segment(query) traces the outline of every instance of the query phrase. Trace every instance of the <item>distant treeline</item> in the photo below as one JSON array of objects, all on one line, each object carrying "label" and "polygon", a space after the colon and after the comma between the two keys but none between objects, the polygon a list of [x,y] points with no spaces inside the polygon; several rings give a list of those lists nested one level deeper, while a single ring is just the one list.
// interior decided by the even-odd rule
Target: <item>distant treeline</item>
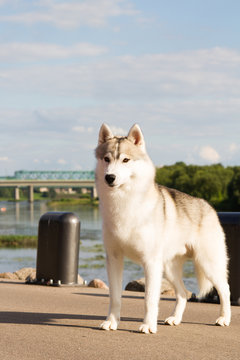
[{"label": "distant treeline", "polygon": [[164,166],[160,168],[157,168],[156,175],[156,179],[157,183],[182,191],[194,196],[206,199],[217,211],[240,211],[240,166],[229,167],[225,167],[220,164],[218,164],[207,166],[187,165],[183,162],[177,162],[176,164],[169,166]]}]

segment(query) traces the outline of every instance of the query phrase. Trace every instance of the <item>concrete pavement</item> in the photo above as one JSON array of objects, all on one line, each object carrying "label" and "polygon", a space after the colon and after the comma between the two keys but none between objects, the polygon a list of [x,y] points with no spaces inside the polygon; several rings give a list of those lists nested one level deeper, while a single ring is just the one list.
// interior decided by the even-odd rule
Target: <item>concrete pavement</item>
[{"label": "concrete pavement", "polygon": [[143,293],[123,291],[122,308],[122,320],[118,330],[108,332],[98,329],[99,325],[105,318],[108,308],[108,291],[84,287],[63,287],[59,288],[36,285],[27,285],[22,282],[15,282],[1,279],[0,284],[0,360],[22,360],[29,359],[33,360],[90,359],[143,359],[186,360],[193,359],[240,360],[240,307],[232,307],[232,324],[227,328],[213,326],[219,311],[219,305],[214,304],[188,303],[182,324],[177,327],[164,326],[163,321],[171,312],[174,306],[174,298],[162,299],[160,303],[158,333],[153,335],[138,334],[137,330],[140,325],[144,310]]}]

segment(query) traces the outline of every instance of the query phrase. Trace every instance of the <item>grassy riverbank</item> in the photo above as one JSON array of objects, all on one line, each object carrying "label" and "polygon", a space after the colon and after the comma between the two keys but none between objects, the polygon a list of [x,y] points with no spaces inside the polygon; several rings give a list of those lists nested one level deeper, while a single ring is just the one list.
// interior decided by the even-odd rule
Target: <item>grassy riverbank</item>
[{"label": "grassy riverbank", "polygon": [[69,206],[83,205],[98,206],[99,202],[97,199],[85,198],[60,198],[62,199],[57,199],[51,200],[47,202],[48,206],[53,207],[57,207],[59,208]]},{"label": "grassy riverbank", "polygon": [[0,248],[36,248],[37,246],[37,236],[21,235],[0,235]]},{"label": "grassy riverbank", "polygon": [[[41,196],[38,194],[34,194],[34,201],[47,201],[47,205],[55,207],[56,206],[62,207],[60,206],[70,205],[71,206],[80,205],[85,205],[98,206],[100,201],[96,198],[93,199],[89,197],[79,197],[81,198],[73,197],[68,197],[54,198],[54,199]],[[0,197],[0,201],[12,202],[16,202],[27,201],[28,199],[27,197],[23,197],[22,196],[20,200],[15,200],[14,198],[10,198]]]}]

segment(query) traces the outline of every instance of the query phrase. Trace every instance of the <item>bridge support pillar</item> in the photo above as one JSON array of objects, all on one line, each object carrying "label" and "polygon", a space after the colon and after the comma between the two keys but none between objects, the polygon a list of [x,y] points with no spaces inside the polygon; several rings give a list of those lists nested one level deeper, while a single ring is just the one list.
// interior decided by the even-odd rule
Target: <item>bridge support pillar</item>
[{"label": "bridge support pillar", "polygon": [[34,201],[34,189],[33,185],[29,185],[31,186],[28,186],[28,199],[30,203]]},{"label": "bridge support pillar", "polygon": [[19,187],[15,187],[15,201],[19,201],[20,200],[20,196]]},{"label": "bridge support pillar", "polygon": [[95,186],[91,188],[91,198],[93,199],[97,197],[98,195],[97,194],[96,187]]}]

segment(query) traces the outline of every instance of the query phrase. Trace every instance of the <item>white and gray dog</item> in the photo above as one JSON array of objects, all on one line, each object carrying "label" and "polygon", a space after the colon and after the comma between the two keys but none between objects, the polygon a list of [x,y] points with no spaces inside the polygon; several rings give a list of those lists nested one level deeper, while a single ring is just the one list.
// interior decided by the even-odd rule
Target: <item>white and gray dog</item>
[{"label": "white and gray dog", "polygon": [[133,126],[126,137],[115,136],[107,125],[103,124],[99,133],[99,141],[95,152],[97,160],[96,173],[96,182],[103,224],[103,236],[106,253],[107,268],[110,290],[110,304],[109,313],[106,320],[101,324],[101,328],[107,330],[116,330],[120,319],[123,261],[124,255],[144,267],[146,287],[145,292],[145,314],[143,323],[138,331],[145,333],[156,333],[157,329],[158,305],[159,301],[162,275],[163,271],[166,277],[174,287],[176,295],[176,305],[173,314],[165,320],[166,324],[177,325],[181,322],[187,299],[187,293],[182,280],[182,268],[186,258],[192,258],[195,264],[201,297],[209,292],[213,286],[217,289],[221,301],[220,316],[216,321],[216,325],[225,326],[230,325],[230,294],[227,279],[227,266],[228,262],[224,234],[215,211],[206,201],[163,186],[157,186],[155,182],[155,167],[147,154],[143,135],[138,125]]}]

